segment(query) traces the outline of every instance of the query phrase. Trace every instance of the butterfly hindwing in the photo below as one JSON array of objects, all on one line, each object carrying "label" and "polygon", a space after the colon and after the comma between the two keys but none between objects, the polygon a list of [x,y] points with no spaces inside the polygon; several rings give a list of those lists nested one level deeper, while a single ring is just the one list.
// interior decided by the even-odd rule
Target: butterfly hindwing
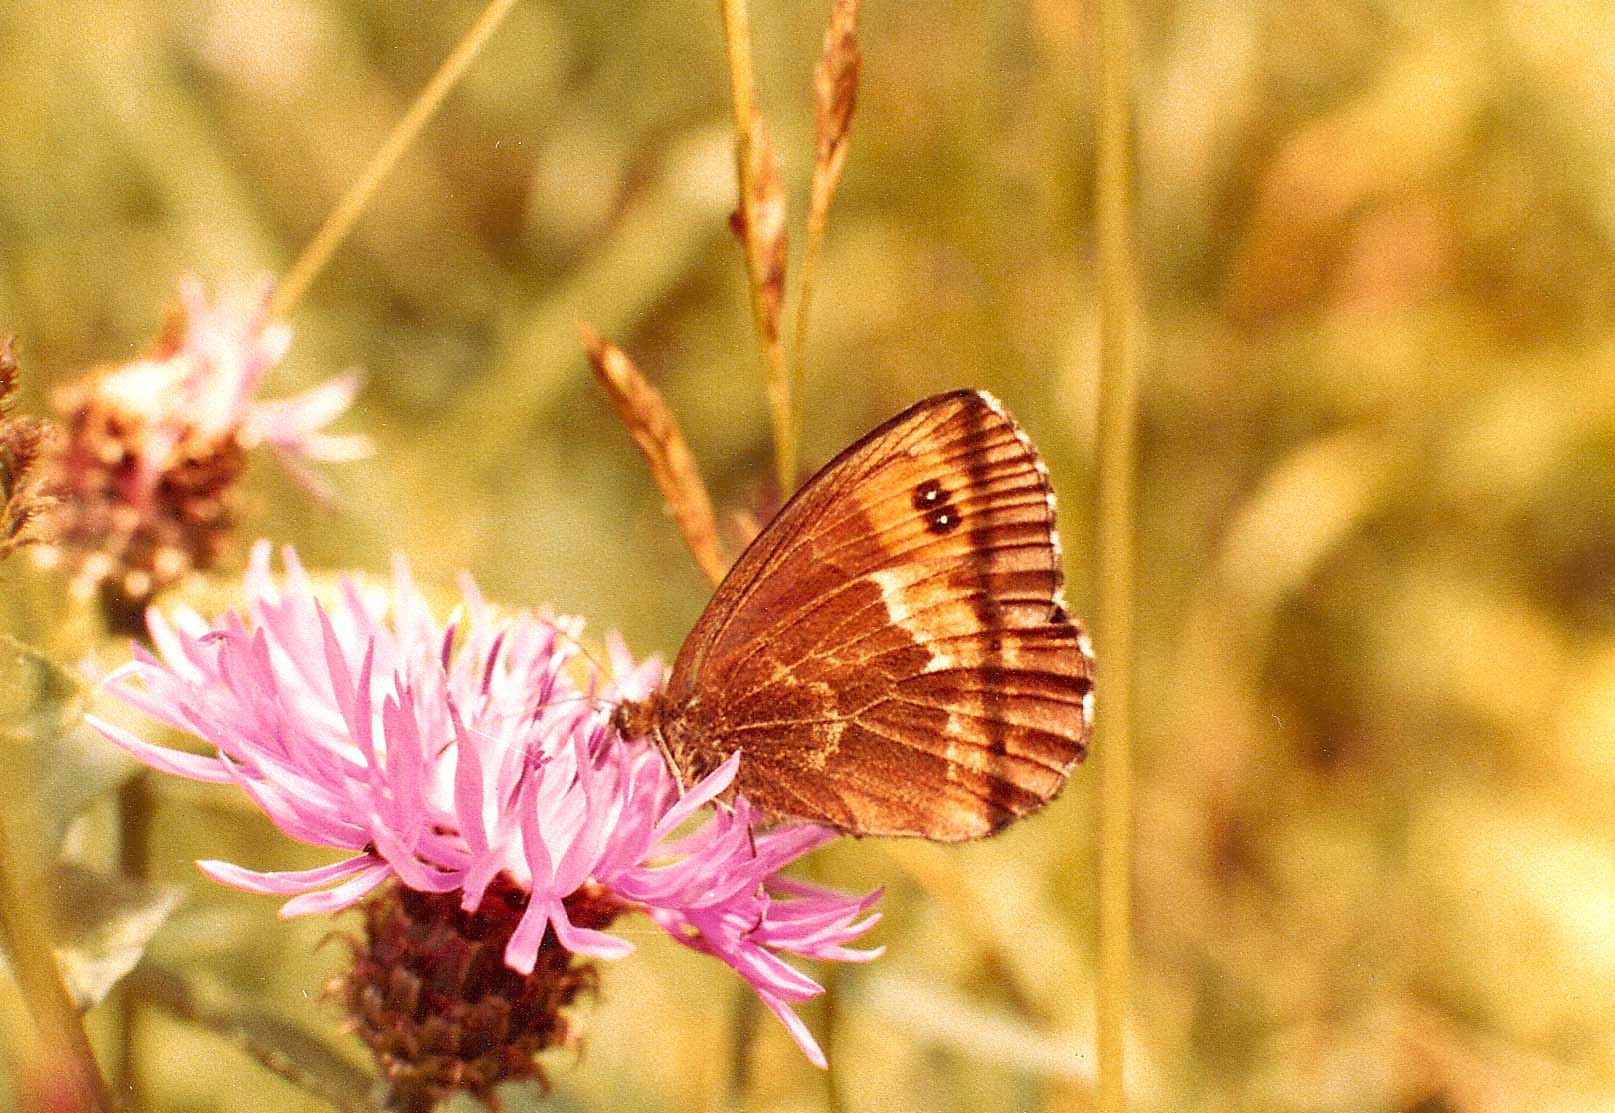
[{"label": "butterfly hindwing", "polygon": [[777,814],[828,822],[857,833],[917,835],[949,841],[981,836],[1048,801],[1086,749],[1091,719],[1091,662],[1085,636],[1064,612],[1052,497],[1042,464],[1026,438],[990,396],[966,390],[924,401],[869,434],[812,478],[737,562],[678,656],[663,704],[662,730],[672,752],[703,768],[741,749],[738,791]]}]

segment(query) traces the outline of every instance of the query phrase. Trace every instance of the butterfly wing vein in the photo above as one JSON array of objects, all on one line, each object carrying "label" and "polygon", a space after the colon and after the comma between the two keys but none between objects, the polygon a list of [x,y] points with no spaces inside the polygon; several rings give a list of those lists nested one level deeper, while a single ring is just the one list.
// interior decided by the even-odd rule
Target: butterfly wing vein
[{"label": "butterfly wing vein", "polygon": [[827,822],[860,834],[918,835],[948,841],[980,837],[1052,799],[1086,749],[1091,725],[1092,664],[1084,633],[1064,612],[1052,495],[1043,466],[1026,438],[991,397],[967,390],[921,402],[854,445],[809,481],[736,564],[681,651],[666,693],[664,728],[674,754],[701,768],[742,749],[738,791],[779,815]]}]

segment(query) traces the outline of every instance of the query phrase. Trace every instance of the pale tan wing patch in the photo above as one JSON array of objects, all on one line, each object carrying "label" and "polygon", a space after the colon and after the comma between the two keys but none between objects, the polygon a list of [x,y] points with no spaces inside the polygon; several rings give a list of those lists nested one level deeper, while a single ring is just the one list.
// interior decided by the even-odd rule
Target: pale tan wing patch
[{"label": "pale tan wing patch", "polygon": [[736,564],[678,658],[669,690],[668,729],[694,764],[707,766],[738,748],[743,751],[737,789],[770,810],[870,834],[907,834],[951,841],[985,834],[1049,800],[1086,749],[1092,716],[1092,663],[1085,636],[1064,611],[1053,502],[1045,470],[1031,444],[990,396],[962,391],[924,402],[869,435],[814,477]]}]

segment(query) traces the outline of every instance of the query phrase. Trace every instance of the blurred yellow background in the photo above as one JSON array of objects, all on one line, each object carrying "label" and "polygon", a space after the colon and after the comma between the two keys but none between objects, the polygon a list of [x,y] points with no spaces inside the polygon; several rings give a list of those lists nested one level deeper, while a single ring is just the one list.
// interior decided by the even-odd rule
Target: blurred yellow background
[{"label": "blurred yellow background", "polygon": [[[1615,1104],[1615,7],[1536,0],[1420,4],[1191,1],[1137,5],[1139,236],[1143,276],[1135,997],[1130,1031],[1134,1098],[1140,1110],[1591,1111]],[[709,594],[584,360],[573,323],[589,319],[668,393],[724,513],[756,506],[768,476],[769,432],[739,250],[726,222],[735,191],[722,35],[714,3],[520,3],[292,317],[296,341],[263,394],[286,395],[356,365],[367,385],[339,429],[375,438],[372,459],[323,469],[336,503],[323,508],[263,459],[255,464],[243,533],[295,544],[312,567],[382,570],[394,550],[441,588],[463,567],[505,605],[550,604],[670,657]],[[185,273],[209,283],[285,269],[479,7],[325,0],[21,3],[0,10],[0,332],[17,334],[28,408],[44,413],[51,385],[144,348]],[[974,6],[919,0],[864,11],[864,76],[845,181],[829,223],[808,344],[804,455],[812,466],[916,398],[965,384],[996,391],[1037,441],[1059,490],[1072,610],[1089,615],[1097,323],[1090,235],[1092,132],[1086,12],[1052,0]],[[1058,803],[997,839],[957,849],[844,841],[824,855],[823,875],[848,887],[886,883],[883,960],[840,976],[831,1054],[848,1111],[1082,1109],[1091,1078],[1094,906],[1091,771],[1080,770]],[[291,844],[223,790],[166,783],[158,823],[159,871],[189,890],[155,952],[326,1032],[340,1020],[319,995],[343,949],[315,946],[343,920],[276,921],[273,902],[207,884],[189,864],[202,855],[291,870],[332,858]],[[640,927],[637,954],[606,969],[581,1060],[555,1063],[553,1110],[706,1110],[722,1105],[739,980]],[[752,13],[759,94],[784,162],[798,242],[812,152],[811,77],[829,4],[756,2]],[[153,1109],[325,1109],[214,1036],[156,1016],[145,1032]],[[825,1109],[824,1083],[765,1018],[744,1109]]]}]

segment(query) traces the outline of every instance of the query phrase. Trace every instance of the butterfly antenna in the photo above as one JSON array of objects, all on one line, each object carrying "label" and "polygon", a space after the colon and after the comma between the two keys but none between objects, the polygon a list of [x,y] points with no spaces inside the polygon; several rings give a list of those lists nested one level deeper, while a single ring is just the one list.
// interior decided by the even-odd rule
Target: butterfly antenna
[{"label": "butterfly antenna", "polygon": [[601,709],[615,709],[621,701],[590,695],[580,695],[576,696],[544,699],[535,704],[530,717],[537,718],[545,709],[572,703],[590,703]]},{"label": "butterfly antenna", "polygon": [[[542,700],[534,707],[528,719],[536,720],[546,708],[564,704],[585,702],[594,704],[601,709],[614,709],[620,701],[609,700],[594,696],[576,696]],[[460,724],[462,730],[469,735],[476,735],[489,742],[498,743],[500,739],[494,733],[469,724]],[[448,738],[433,756],[440,758],[458,742],[458,731]]]},{"label": "butterfly antenna", "polygon": [[596,656],[581,639],[564,628],[557,620],[543,620],[553,633],[558,637],[567,640],[593,666],[598,674],[610,677],[614,671]]}]

